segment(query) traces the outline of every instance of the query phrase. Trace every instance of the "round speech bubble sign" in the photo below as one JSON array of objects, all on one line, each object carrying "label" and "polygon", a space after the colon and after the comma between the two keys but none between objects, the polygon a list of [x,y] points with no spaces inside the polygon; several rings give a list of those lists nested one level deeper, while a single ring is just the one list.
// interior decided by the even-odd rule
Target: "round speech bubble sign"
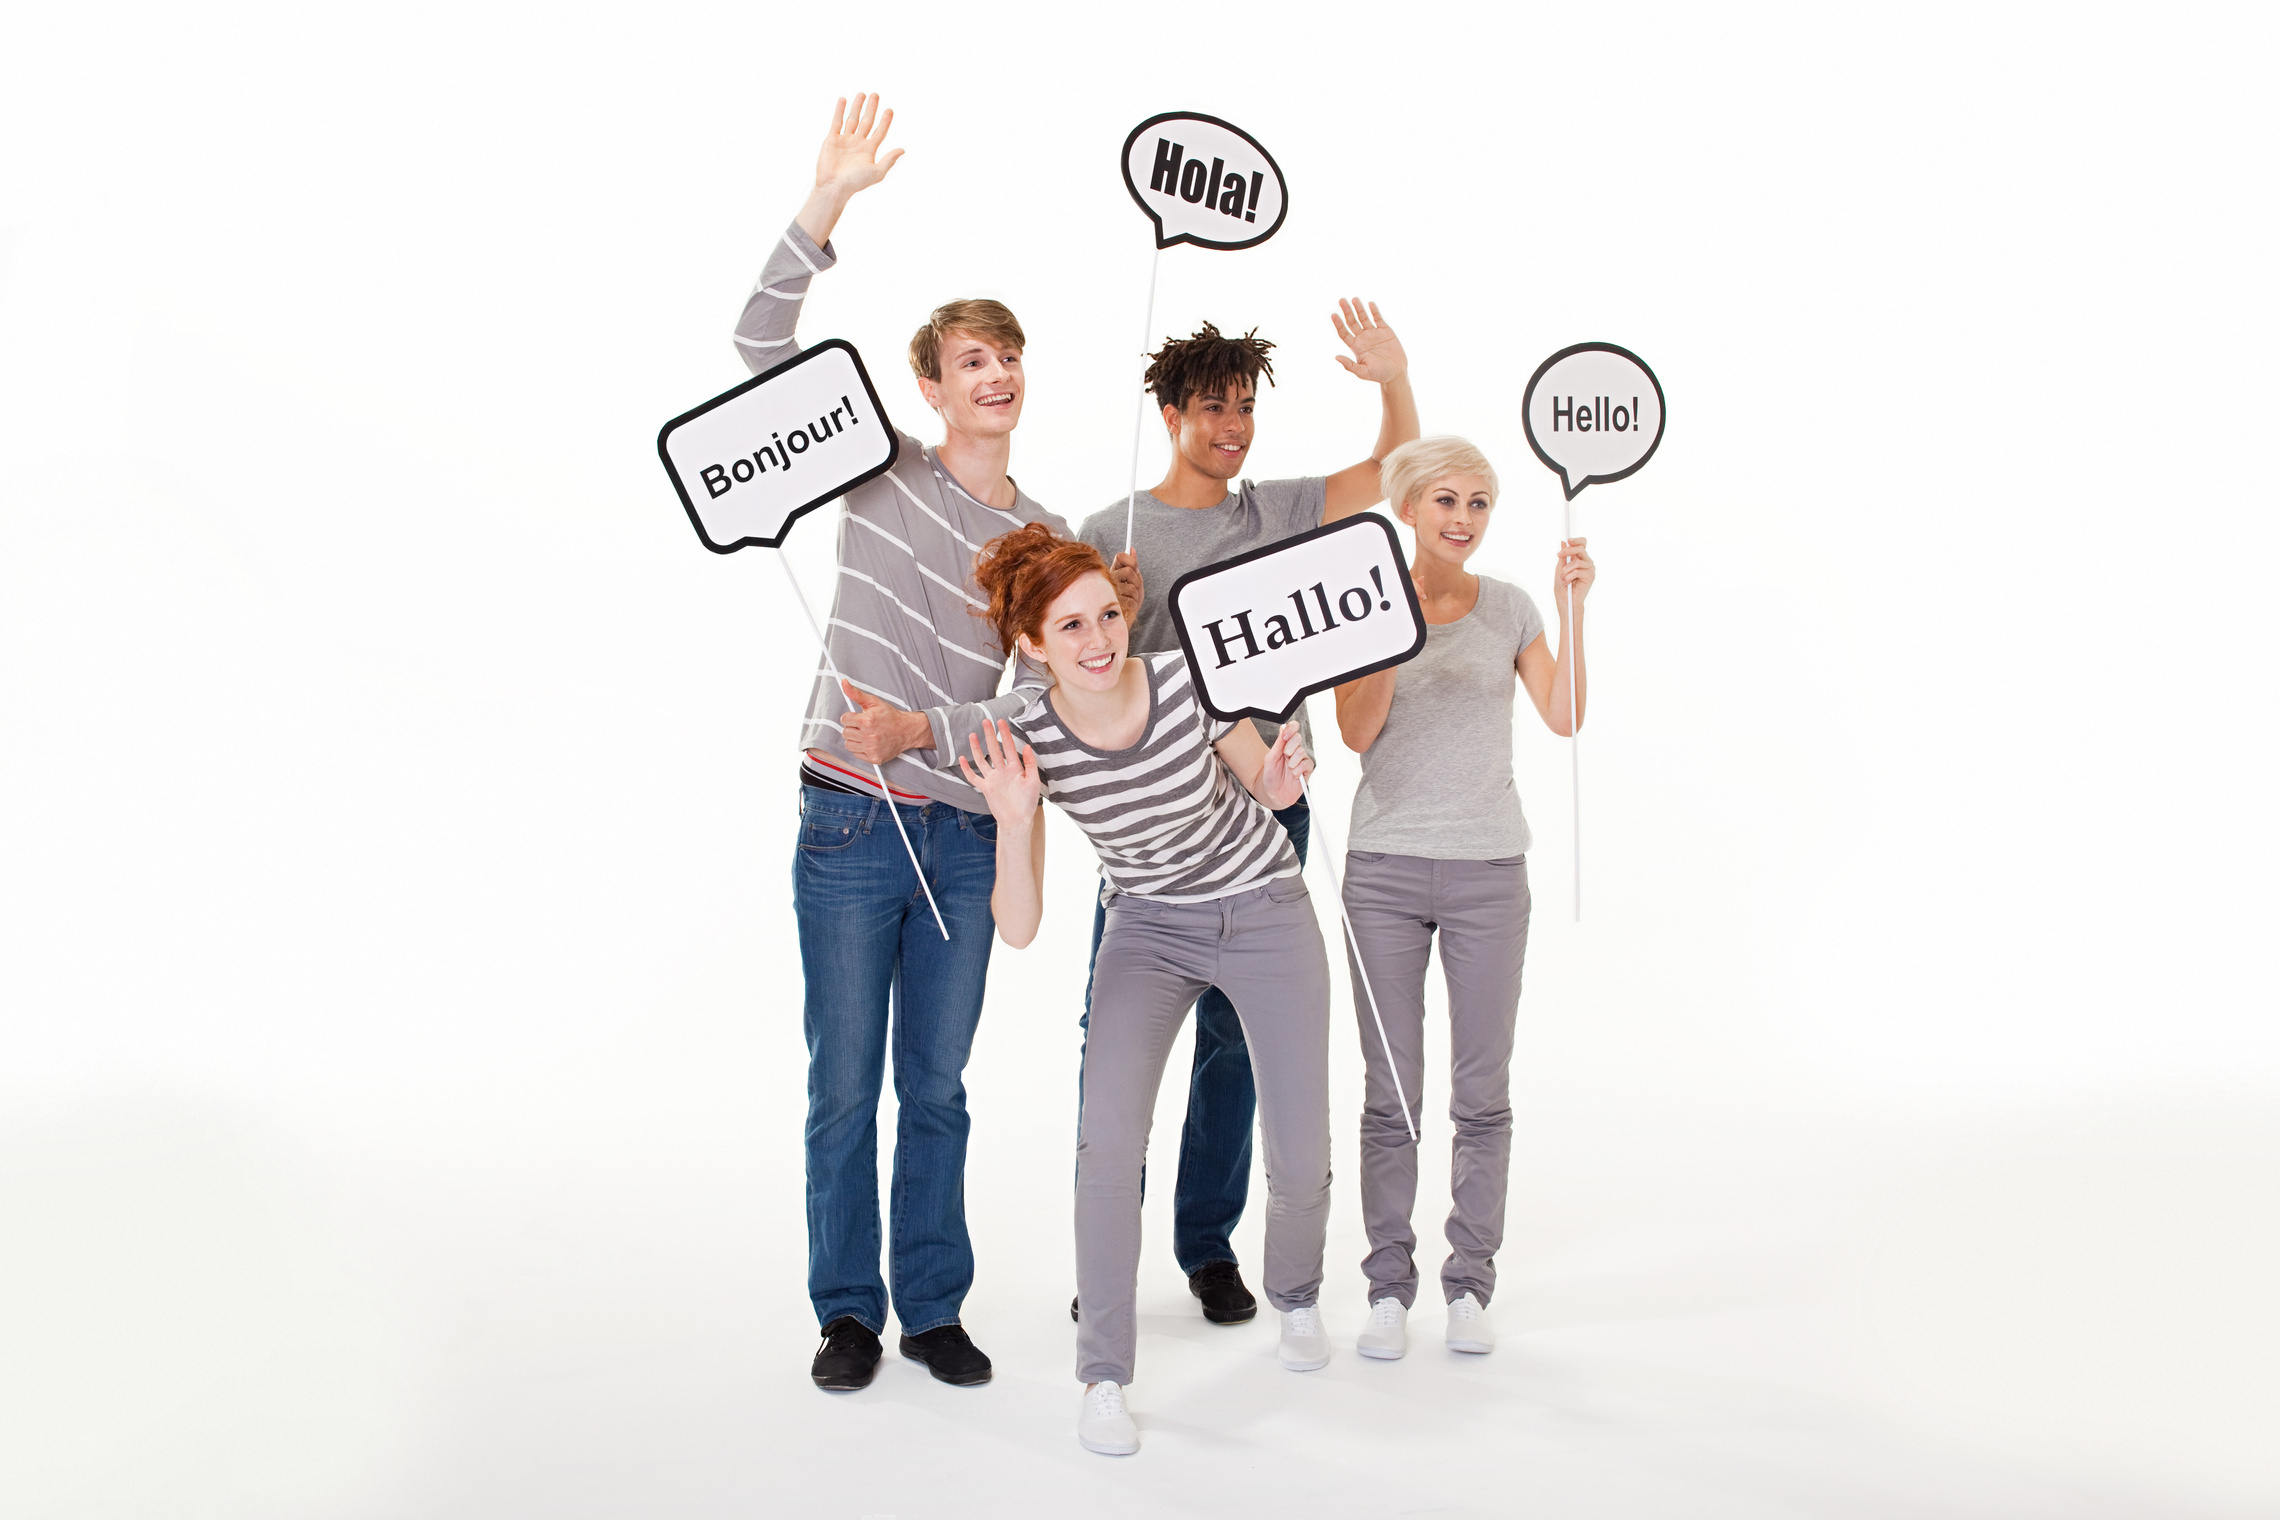
[{"label": "round speech bubble sign", "polygon": [[1134,129],[1124,144],[1120,167],[1129,193],[1155,226],[1157,249],[1184,243],[1227,252],[1257,246],[1278,231],[1288,210],[1287,187],[1278,165],[1258,141],[1229,122],[1199,113],[1173,112],[1149,118]]},{"label": "round speech bubble sign", "polygon": [[1664,430],[1664,396],[1658,380],[1644,362],[1627,350],[1609,343],[1585,342],[1560,350],[1541,364],[1529,382],[1523,399],[1523,421],[1529,445],[1544,464],[1562,476],[1566,497],[1571,500],[1588,485],[1619,480],[1641,468],[1657,449]]}]

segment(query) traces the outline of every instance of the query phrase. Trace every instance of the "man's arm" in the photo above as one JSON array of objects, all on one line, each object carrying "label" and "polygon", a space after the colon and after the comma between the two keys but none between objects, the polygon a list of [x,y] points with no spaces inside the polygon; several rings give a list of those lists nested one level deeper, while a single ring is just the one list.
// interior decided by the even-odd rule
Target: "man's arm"
[{"label": "man's arm", "polygon": [[828,240],[851,196],[881,180],[901,154],[900,148],[880,157],[879,148],[892,120],[892,110],[879,112],[877,95],[858,96],[852,109],[844,98],[838,102],[819,156],[815,188],[767,262],[735,329],[735,346],[749,369],[758,374],[798,353],[795,337],[797,322],[812,276],[837,262]]},{"label": "man's arm", "polygon": [[1349,374],[1381,385],[1381,429],[1368,459],[1327,476],[1322,523],[1327,525],[1370,508],[1384,498],[1379,476],[1382,462],[1393,449],[1420,436],[1420,423],[1408,375],[1406,354],[1393,330],[1383,322],[1374,303],[1341,299],[1341,312],[1333,316],[1333,326],[1355,357],[1335,356]]},{"label": "man's arm", "polygon": [[996,724],[1016,718],[1052,680],[1048,671],[1017,652],[1013,687],[983,701],[943,705],[919,711],[905,711],[866,693],[849,691],[862,710],[843,719],[843,743],[850,753],[869,763],[883,764],[909,751],[930,749],[939,757],[957,757],[965,754],[969,739],[991,732]]}]

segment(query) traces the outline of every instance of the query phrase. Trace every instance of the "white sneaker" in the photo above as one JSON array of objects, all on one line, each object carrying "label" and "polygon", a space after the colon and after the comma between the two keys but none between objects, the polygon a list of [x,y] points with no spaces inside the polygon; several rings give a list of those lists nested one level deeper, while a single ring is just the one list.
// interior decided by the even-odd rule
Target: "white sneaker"
[{"label": "white sneaker", "polygon": [[1377,1359],[1400,1359],[1406,1352],[1406,1317],[1408,1310],[1398,1299],[1389,1295],[1373,1303],[1369,1318],[1358,1340],[1357,1349],[1361,1355]]},{"label": "white sneaker", "polygon": [[1325,1366],[1331,1355],[1331,1345],[1315,1305],[1281,1312],[1281,1330],[1278,1357],[1283,1367],[1296,1371],[1315,1370]]},{"label": "white sneaker", "polygon": [[1139,1442],[1137,1427],[1126,1408],[1121,1386],[1111,1380],[1093,1384],[1083,1396],[1077,1433],[1081,1445],[1097,1454],[1128,1455],[1138,1452]]},{"label": "white sneaker", "polygon": [[1488,1311],[1471,1293],[1467,1292],[1449,1304],[1446,1334],[1446,1343],[1449,1349],[1465,1353],[1484,1354],[1494,1350],[1495,1335]]}]

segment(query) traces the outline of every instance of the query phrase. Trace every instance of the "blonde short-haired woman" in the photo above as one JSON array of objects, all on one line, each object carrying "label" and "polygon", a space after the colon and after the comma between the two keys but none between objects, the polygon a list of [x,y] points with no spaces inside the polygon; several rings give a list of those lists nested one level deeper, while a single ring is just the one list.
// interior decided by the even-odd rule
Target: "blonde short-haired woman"
[{"label": "blonde short-haired woman", "polygon": [[[1525,590],[1466,569],[1489,529],[1497,493],[1496,473],[1478,448],[1443,435],[1402,444],[1382,464],[1387,499],[1416,538],[1410,574],[1428,626],[1427,645],[1412,661],[1338,687],[1335,706],[1342,738],[1362,759],[1363,778],[1353,806],[1344,889],[1347,910],[1404,1094],[1422,1119],[1424,989],[1427,964],[1438,935],[1451,1023],[1452,1210],[1445,1231],[1452,1250],[1441,1271],[1451,1349],[1485,1354],[1495,1342],[1488,1315],[1503,1230],[1511,1128],[1508,1078],[1530,910],[1525,854],[1532,840],[1511,773],[1515,686],[1523,689],[1553,734],[1569,733],[1571,679],[1580,716],[1585,684],[1573,653],[1595,568],[1580,537],[1561,543],[1552,587],[1560,630],[1557,653],[1548,648],[1543,619]],[[1361,1127],[1361,1178],[1370,1310],[1357,1350],[1386,1360],[1403,1356],[1418,1281],[1412,1216],[1418,1159],[1359,978],[1354,978],[1367,1081]]]}]

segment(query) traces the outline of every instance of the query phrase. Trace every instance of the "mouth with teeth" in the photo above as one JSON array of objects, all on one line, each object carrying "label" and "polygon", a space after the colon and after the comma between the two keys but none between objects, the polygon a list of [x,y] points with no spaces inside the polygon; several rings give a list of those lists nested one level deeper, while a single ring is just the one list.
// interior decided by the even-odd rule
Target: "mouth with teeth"
[{"label": "mouth with teeth", "polygon": [[1099,675],[1106,674],[1113,665],[1116,658],[1114,651],[1105,651],[1097,655],[1080,657],[1078,661],[1079,668],[1090,674]]},{"label": "mouth with teeth", "polygon": [[1014,399],[1014,393],[1008,390],[979,395],[974,398],[974,405],[983,408],[996,409],[1010,406]]},{"label": "mouth with teeth", "polygon": [[1439,536],[1443,541],[1459,547],[1470,546],[1474,540],[1474,534],[1460,530],[1445,530]]}]

